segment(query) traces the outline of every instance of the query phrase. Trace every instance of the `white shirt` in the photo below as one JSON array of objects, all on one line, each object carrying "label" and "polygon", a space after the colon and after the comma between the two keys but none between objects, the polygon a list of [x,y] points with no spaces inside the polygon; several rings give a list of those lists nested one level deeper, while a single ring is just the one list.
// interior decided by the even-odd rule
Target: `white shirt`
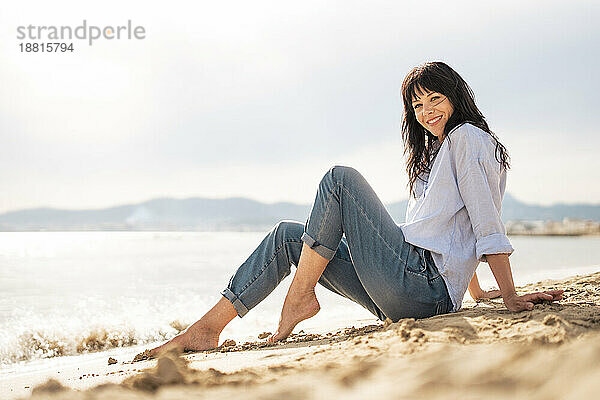
[{"label": "white shirt", "polygon": [[502,200],[506,184],[506,171],[495,158],[495,141],[487,132],[466,122],[452,130],[443,141],[435,158],[429,174],[421,175],[426,182],[417,179],[414,186],[415,198],[411,196],[408,203],[405,223],[400,225],[407,242],[430,251],[437,267],[446,284],[449,294],[454,306],[452,311],[458,311],[461,307],[464,295],[480,261],[486,261],[485,254],[511,254],[514,250],[506,234],[505,228],[500,216]]}]

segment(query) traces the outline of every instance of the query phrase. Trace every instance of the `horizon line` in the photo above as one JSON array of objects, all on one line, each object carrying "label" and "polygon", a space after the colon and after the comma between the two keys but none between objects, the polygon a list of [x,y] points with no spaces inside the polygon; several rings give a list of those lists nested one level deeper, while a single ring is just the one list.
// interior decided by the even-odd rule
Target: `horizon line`
[{"label": "horizon line", "polygon": [[[164,196],[166,197],[156,197],[134,203],[128,202],[108,206],[89,208],[65,208],[49,206],[40,206],[16,209],[0,212],[1,215],[18,212],[45,209],[59,211],[95,211],[128,206],[133,206],[157,200],[171,200],[182,201],[195,199],[212,200],[232,200],[236,199],[247,200],[263,204],[271,205],[280,204],[292,204],[302,206],[309,206],[311,203],[297,203],[290,201],[280,201],[268,202],[262,201],[248,197],[240,196],[218,197],[208,197],[196,196],[180,198],[176,197]],[[575,203],[568,203],[560,202],[544,205],[537,203],[530,203],[520,200],[509,192],[505,192],[505,197],[509,197],[523,204],[541,207],[572,206],[600,206],[600,202],[596,203],[587,203],[583,202]],[[389,202],[384,202],[385,205],[388,205],[409,200],[406,198]]]}]

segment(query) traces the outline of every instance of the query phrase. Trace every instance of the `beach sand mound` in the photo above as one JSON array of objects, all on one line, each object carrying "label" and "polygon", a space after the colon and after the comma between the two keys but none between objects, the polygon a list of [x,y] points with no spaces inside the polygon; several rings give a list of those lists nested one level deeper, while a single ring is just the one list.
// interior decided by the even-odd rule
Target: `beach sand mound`
[{"label": "beach sand mound", "polygon": [[132,389],[150,392],[154,392],[163,387],[178,385],[191,385],[197,387],[211,387],[223,385],[242,385],[246,383],[253,382],[257,376],[250,371],[227,374],[212,368],[205,370],[197,370],[189,368],[188,364],[188,360],[182,357],[182,349],[177,347],[172,347],[159,355],[156,366],[141,373],[141,374],[128,378],[123,381],[122,386]]},{"label": "beach sand mound", "polygon": [[506,310],[500,301],[489,301],[477,304],[472,303],[459,312],[421,320],[406,319],[360,333],[351,332],[342,340],[315,346],[292,362],[278,363],[276,356],[271,364],[242,369],[231,373],[225,373],[212,368],[200,370],[190,368],[189,363],[197,354],[183,355],[176,349],[171,349],[160,355],[154,366],[117,384],[106,384],[81,392],[65,388],[55,382],[36,387],[32,395],[33,399],[177,399],[184,398],[209,399],[229,396],[247,399],[328,399],[332,398],[359,399],[387,396],[410,399],[419,398],[437,399],[478,398],[494,399],[521,398],[536,400],[595,398],[600,390],[600,273],[558,281],[547,281],[528,286],[524,290],[565,289],[565,300],[555,304],[539,304],[531,311],[512,313]]}]

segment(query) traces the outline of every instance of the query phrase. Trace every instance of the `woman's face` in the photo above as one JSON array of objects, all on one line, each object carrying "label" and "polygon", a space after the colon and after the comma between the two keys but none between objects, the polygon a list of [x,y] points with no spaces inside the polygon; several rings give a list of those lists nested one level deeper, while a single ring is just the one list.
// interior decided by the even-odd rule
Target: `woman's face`
[{"label": "woman's face", "polygon": [[439,93],[422,89],[413,95],[412,106],[417,120],[423,127],[437,137],[440,142],[444,139],[443,135],[445,127],[454,110],[450,100],[444,95]]}]

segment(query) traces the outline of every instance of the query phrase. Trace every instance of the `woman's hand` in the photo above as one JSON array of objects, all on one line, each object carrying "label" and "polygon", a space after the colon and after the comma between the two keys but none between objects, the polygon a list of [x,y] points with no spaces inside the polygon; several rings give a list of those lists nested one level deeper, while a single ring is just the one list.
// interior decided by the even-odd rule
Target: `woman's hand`
[{"label": "woman's hand", "polygon": [[487,290],[489,291],[482,290],[477,296],[477,297],[473,299],[478,302],[484,300],[497,298],[501,297],[501,291],[497,289],[492,289],[494,290]]},{"label": "woman's hand", "polygon": [[527,310],[532,310],[536,303],[556,301],[562,299],[563,290],[553,290],[531,293],[520,296],[516,294],[509,261],[507,254],[487,254],[486,257],[488,263],[501,290],[504,303],[509,310],[513,312],[517,312]]},{"label": "woman's hand", "polygon": [[473,299],[477,302],[487,299],[491,299],[501,297],[501,290],[492,290],[486,291],[482,290],[479,284],[477,275],[475,272],[469,284],[468,289],[470,294]]},{"label": "woman's hand", "polygon": [[503,299],[506,307],[513,312],[517,312],[527,310],[531,310],[534,308],[534,304],[554,301],[562,299],[563,290],[549,290],[551,291],[538,292],[521,295],[514,294]]}]

